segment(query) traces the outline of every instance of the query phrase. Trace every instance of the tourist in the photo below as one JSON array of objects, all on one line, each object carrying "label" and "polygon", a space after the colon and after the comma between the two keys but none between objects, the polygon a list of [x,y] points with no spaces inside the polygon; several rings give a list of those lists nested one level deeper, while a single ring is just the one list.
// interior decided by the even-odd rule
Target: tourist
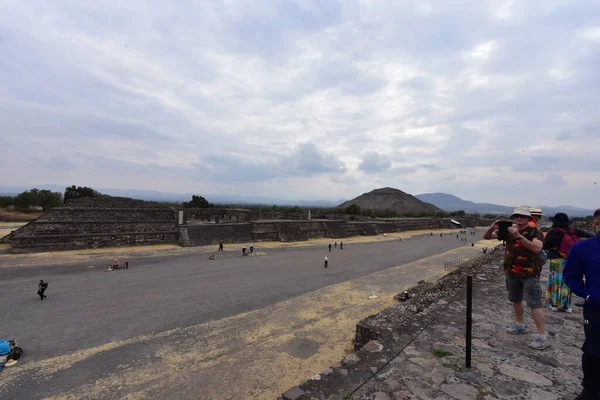
[{"label": "tourist", "polygon": [[590,239],[581,241],[573,245],[570,250],[567,258],[563,276],[567,285],[576,295],[585,299],[583,310],[583,316],[585,340],[582,349],[583,391],[577,398],[578,400],[593,399],[600,399],[600,255],[600,208],[594,212],[593,226],[597,235]]},{"label": "tourist", "polygon": [[560,310],[571,313],[571,292],[563,278],[563,273],[568,253],[572,245],[577,242],[583,237],[588,238],[593,236],[593,234],[571,227],[571,222],[566,213],[558,213],[552,218],[553,224],[545,237],[544,249],[548,251],[549,265],[549,272],[546,291],[546,300],[549,307],[554,311]]},{"label": "tourist", "polygon": [[340,242],[340,250],[343,250],[343,242]]},{"label": "tourist", "polygon": [[254,250],[254,246],[252,245],[250,245],[249,250],[250,254],[253,254]]},{"label": "tourist", "polygon": [[328,258],[326,255],[324,258],[324,268],[328,268]]},{"label": "tourist", "polygon": [[40,280],[40,282],[38,285],[38,290],[37,294],[40,296],[40,300],[42,301],[47,297],[44,293],[45,291],[48,287],[48,283],[43,281],[44,280]]},{"label": "tourist", "polygon": [[114,259],[112,267],[114,267],[111,269],[116,270],[114,269],[118,270],[119,268],[119,263],[117,259]]},{"label": "tourist", "polygon": [[337,248],[337,240],[334,244],[334,248],[338,249]]},{"label": "tourist", "polygon": [[328,246],[329,251],[330,253],[332,249],[332,245],[330,242]]},{"label": "tourist", "polygon": [[530,208],[530,213],[532,216],[532,221],[529,222],[529,226],[536,228],[538,228],[538,222],[544,214],[542,213],[542,209],[540,208]]},{"label": "tourist", "polygon": [[400,302],[404,302],[410,299],[411,298],[409,293],[407,292],[409,291],[404,291],[400,297],[399,300]]},{"label": "tourist", "polygon": [[[506,246],[504,260],[504,268],[506,275],[506,283],[509,301],[512,302],[516,320],[516,324],[506,331],[511,334],[523,334],[528,331],[524,323],[524,308],[523,297],[525,297],[537,329],[537,334],[529,346],[534,349],[541,350],[551,345],[545,333],[545,319],[542,307],[542,292],[539,281],[541,268],[538,255],[543,248],[543,237],[541,231],[528,225],[532,219],[528,206],[521,206],[514,209],[511,218],[516,226],[507,227],[506,237],[499,237],[499,221],[495,221],[482,237],[487,240],[492,239],[505,240]],[[504,236],[504,232],[500,235]]]},{"label": "tourist", "polygon": [[245,245],[242,247],[242,255],[245,256],[246,256],[246,252],[247,248]]},{"label": "tourist", "polygon": [[224,243],[222,239],[219,243],[219,246],[218,251],[223,251],[223,249]]},{"label": "tourist", "polygon": [[0,339],[0,371],[2,371],[5,366],[9,366],[15,363],[9,360],[11,353],[16,346],[16,342],[13,340],[8,340]]},{"label": "tourist", "polygon": [[129,257],[125,258],[125,265],[126,269],[128,269],[129,263],[129,258],[127,258]]}]

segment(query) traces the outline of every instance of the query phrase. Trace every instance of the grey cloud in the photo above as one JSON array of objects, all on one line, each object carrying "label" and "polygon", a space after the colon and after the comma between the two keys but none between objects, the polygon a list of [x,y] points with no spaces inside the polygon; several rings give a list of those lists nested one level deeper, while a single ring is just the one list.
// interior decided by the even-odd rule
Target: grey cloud
[{"label": "grey cloud", "polygon": [[572,132],[568,131],[562,131],[556,136],[556,140],[559,141],[567,141],[575,138],[576,137]]},{"label": "grey cloud", "polygon": [[375,152],[367,152],[363,157],[363,159],[359,165],[359,169],[367,173],[375,173],[386,170],[390,170],[392,163],[386,155]]},{"label": "grey cloud", "polygon": [[562,176],[558,174],[548,174],[546,178],[543,182],[544,184],[549,185],[558,185],[563,186],[568,184],[567,180]]},{"label": "grey cloud", "polygon": [[425,163],[419,163],[418,166],[420,168],[435,172],[438,171],[442,170],[442,168],[437,165],[433,164]]},{"label": "grey cloud", "polygon": [[210,170],[203,164],[196,165],[197,172],[202,174],[207,173],[218,178],[236,182],[243,181],[255,182],[290,176],[309,176],[327,173],[335,173],[342,174],[347,171],[345,164],[336,155],[321,150],[311,141],[297,146],[291,154],[277,157],[262,157],[258,156],[248,157],[237,154],[208,155],[202,157],[204,163],[210,165]]},{"label": "grey cloud", "polygon": [[311,174],[334,172],[346,172],[346,165],[334,154],[324,152],[318,149],[314,143],[308,142],[299,145],[295,150],[290,157],[284,158],[282,161],[283,167],[289,166],[290,172],[297,171],[307,172]]},{"label": "grey cloud", "polygon": [[46,168],[50,170],[69,170],[77,168],[78,164],[72,160],[74,156],[65,154],[57,154],[51,156],[47,158],[35,156],[30,157],[31,161],[42,168]]}]

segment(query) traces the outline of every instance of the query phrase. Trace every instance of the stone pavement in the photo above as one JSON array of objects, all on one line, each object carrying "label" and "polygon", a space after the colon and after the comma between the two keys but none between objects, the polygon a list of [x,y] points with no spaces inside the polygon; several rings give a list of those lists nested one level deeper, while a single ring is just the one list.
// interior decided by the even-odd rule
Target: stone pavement
[{"label": "stone pavement", "polygon": [[[438,299],[426,308],[409,304],[412,300],[372,317],[376,322],[362,321],[357,328],[358,337],[362,327],[372,324],[373,330],[365,330],[377,340],[371,340],[356,353],[348,355],[340,365],[326,370],[284,394],[282,398],[295,400],[318,399],[339,400],[344,399],[365,400],[419,399],[452,400],[533,399],[537,400],[574,399],[581,389],[581,346],[584,340],[581,308],[574,307],[572,314],[546,310],[547,333],[553,345],[541,352],[528,348],[534,334],[512,336],[504,330],[513,323],[512,306],[507,300],[503,272],[501,266],[502,250],[498,250],[470,270],[470,274],[478,270],[473,282],[473,348],[472,369],[465,368],[465,334],[466,296],[464,288],[458,290],[457,295]],[[526,322],[531,333],[535,327],[527,310]],[[392,311],[403,316],[403,322],[393,321]],[[408,316],[406,310],[423,310]],[[574,296],[573,303],[582,301]]]}]

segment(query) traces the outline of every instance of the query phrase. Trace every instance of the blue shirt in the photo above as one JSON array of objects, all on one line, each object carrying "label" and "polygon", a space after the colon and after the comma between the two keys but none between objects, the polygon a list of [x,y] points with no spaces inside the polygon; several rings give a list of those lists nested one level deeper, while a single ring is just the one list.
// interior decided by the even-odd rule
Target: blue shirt
[{"label": "blue shirt", "polygon": [[[565,268],[563,272],[563,277],[568,287],[577,295],[585,299],[589,296],[588,303],[600,308],[600,235],[596,235],[595,237],[575,243],[571,248],[568,254]],[[582,278],[585,276],[585,284]]]},{"label": "blue shirt", "polygon": [[0,355],[5,355],[10,353],[10,344],[8,341],[4,340],[0,340]]}]

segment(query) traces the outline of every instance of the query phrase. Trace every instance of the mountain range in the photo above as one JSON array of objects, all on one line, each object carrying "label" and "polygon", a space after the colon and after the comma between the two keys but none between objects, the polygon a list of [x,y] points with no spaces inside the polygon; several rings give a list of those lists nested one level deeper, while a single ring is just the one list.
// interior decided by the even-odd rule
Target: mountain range
[{"label": "mountain range", "polygon": [[[445,211],[454,211],[463,210],[468,213],[487,214],[510,214],[512,207],[488,203],[477,203],[462,199],[454,195],[445,193],[425,193],[413,196],[425,203],[429,203]],[[216,204],[235,204],[296,205],[302,207],[319,207],[326,208],[339,206],[348,200],[343,199],[337,200],[288,200],[265,196],[253,196],[206,194],[201,194],[209,201]],[[152,201],[179,202],[189,201],[193,193],[176,193],[145,190],[101,188],[93,188],[103,193],[114,196],[120,196]],[[571,217],[593,215],[593,210],[570,206],[551,207],[542,205],[530,205],[542,208],[545,216],[552,216],[558,212],[565,212]],[[66,185],[45,184],[36,186],[20,187],[0,187],[0,195],[15,195],[31,188],[45,189],[60,192],[64,192]]]},{"label": "mountain range", "polygon": [[[463,210],[468,213],[479,214],[511,214],[513,207],[506,206],[488,203],[477,203],[465,200],[453,195],[444,193],[427,193],[414,196],[423,201],[430,203],[446,211],[454,211]],[[576,217],[592,215],[594,211],[582,208],[570,206],[569,205],[554,207],[543,205],[529,205],[532,207],[538,207],[542,209],[546,217],[552,216],[559,212],[565,212],[571,217]]]}]

